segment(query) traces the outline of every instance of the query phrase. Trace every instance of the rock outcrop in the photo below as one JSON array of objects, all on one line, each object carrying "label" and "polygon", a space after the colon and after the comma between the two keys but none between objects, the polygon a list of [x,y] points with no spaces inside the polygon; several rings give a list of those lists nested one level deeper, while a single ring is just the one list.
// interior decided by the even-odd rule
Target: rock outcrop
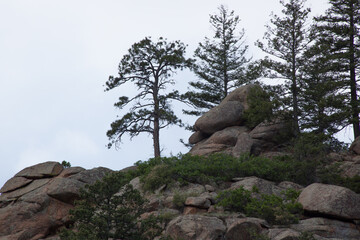
[{"label": "rock outcrop", "polygon": [[87,184],[92,184],[97,180],[102,178],[107,173],[112,171],[105,168],[96,168],[89,171],[79,167],[73,167],[64,169],[61,164],[54,162],[46,162],[26,168],[18,173],[12,178],[6,182],[4,186],[0,189],[0,238],[5,240],[30,239],[36,240],[41,239],[56,233],[57,229],[63,226],[68,222],[69,210],[73,208],[73,201],[79,197],[79,190]]},{"label": "rock outcrop", "polygon": [[251,153],[257,155],[264,152],[273,150],[287,140],[285,136],[289,134],[289,128],[287,123],[280,121],[264,122],[252,129],[245,126],[245,121],[244,112],[250,108],[248,101],[248,97],[249,93],[252,88],[261,88],[257,85],[247,85],[237,89],[232,92],[217,106],[211,109],[196,121],[194,127],[196,131],[189,139],[189,144],[195,144],[189,153],[196,155],[206,155],[218,152],[223,152],[237,157],[244,153]]},{"label": "rock outcrop", "polygon": [[[349,240],[360,239],[359,213],[360,201],[360,195],[342,187],[322,184],[312,184],[305,188],[297,184],[290,182],[275,183],[256,177],[234,178],[232,183],[206,185],[191,183],[187,185],[174,184],[170,186],[160,186],[154,193],[144,192],[138,177],[129,182],[147,198],[146,212],[140,217],[145,218],[151,215],[164,216],[170,218],[165,226],[164,235],[177,239],[194,239],[219,240],[254,239],[254,235],[267,237],[272,240],[278,240],[299,239],[303,231],[314,235],[315,239],[332,240],[336,239]],[[69,220],[69,210],[73,208],[73,201],[79,197],[79,189],[86,184],[91,184],[112,170],[104,168],[96,168],[91,170],[75,167],[63,169],[59,163],[53,162],[46,162],[23,170],[17,174],[1,188],[0,205],[0,240],[36,239],[59,240],[56,234],[58,229],[67,224]],[[227,212],[220,207],[215,207],[218,193],[223,190],[235,189],[241,187],[249,190],[256,186],[261,194],[274,194],[281,197],[285,189],[292,188],[302,191],[298,200],[304,206],[305,214],[299,223],[286,226],[273,226],[262,219],[247,217],[241,213]]]},{"label": "rock outcrop", "polygon": [[321,214],[325,216],[341,219],[350,220],[360,220],[360,195],[346,188],[338,186],[316,183],[314,183],[305,188],[301,193],[298,200],[303,206],[304,210],[316,214]]}]

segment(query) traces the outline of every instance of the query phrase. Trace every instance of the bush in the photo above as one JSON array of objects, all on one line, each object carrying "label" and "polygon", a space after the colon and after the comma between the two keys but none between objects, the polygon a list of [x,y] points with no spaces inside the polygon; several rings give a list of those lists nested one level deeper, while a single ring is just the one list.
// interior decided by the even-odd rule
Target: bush
[{"label": "bush", "polygon": [[341,176],[341,173],[340,164],[333,164],[333,165],[323,168],[319,171],[319,177],[322,183],[335,185],[342,186],[348,188],[357,193],[360,193],[360,176],[355,176],[350,178]]},{"label": "bush", "polygon": [[271,224],[289,224],[298,222],[298,215],[302,212],[302,208],[301,204],[296,202],[299,193],[294,190],[289,190],[284,193],[286,199],[282,199],[282,198],[273,194],[269,195],[265,194],[261,194],[258,196],[258,191],[254,187],[252,191],[246,190],[242,187],[235,190],[231,190],[225,191],[219,194],[218,199],[219,201],[217,205],[221,206],[228,210],[233,211],[245,213],[248,216],[261,218],[266,220]]},{"label": "bush", "polygon": [[273,114],[274,102],[270,101],[271,96],[270,92],[268,92],[263,89],[258,85],[255,85],[254,87],[250,89],[247,99],[249,106],[249,107],[244,113],[245,125],[251,129],[255,127],[259,124],[264,121],[269,121],[274,117]]},{"label": "bush", "polygon": [[144,220],[139,220],[140,215],[144,212],[143,206],[145,201],[137,190],[133,189],[132,185],[127,184],[128,180],[125,173],[117,172],[104,177],[102,181],[98,181],[93,185],[85,187],[81,192],[81,200],[75,202],[75,207],[70,213],[72,223],[69,229],[63,230],[60,235],[62,239],[74,240],[89,239],[130,239],[139,240],[152,239],[160,234],[160,229],[158,225],[159,220],[154,217],[150,217]]},{"label": "bush", "polygon": [[257,157],[246,155],[236,158],[223,154],[214,154],[209,156],[203,156],[181,155],[178,157],[151,159],[147,162],[137,162],[139,174],[142,173],[141,180],[144,184],[144,190],[153,191],[162,185],[171,183],[175,181],[185,184],[190,182],[204,184],[214,182],[231,181],[232,178],[237,177],[255,176],[272,181],[278,182],[285,181],[292,181],[303,184],[313,180],[310,176],[315,172],[316,166],[313,162],[299,162],[290,157],[281,157],[270,159],[262,157]]}]

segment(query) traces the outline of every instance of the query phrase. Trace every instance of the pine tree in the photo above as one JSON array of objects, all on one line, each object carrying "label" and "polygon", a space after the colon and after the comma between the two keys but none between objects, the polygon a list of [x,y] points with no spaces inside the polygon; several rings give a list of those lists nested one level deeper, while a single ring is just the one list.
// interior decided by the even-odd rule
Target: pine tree
[{"label": "pine tree", "polygon": [[167,87],[176,83],[172,77],[176,70],[190,67],[193,60],[185,58],[185,45],[179,41],[167,43],[162,37],[156,42],[152,42],[151,38],[146,38],[130,47],[128,54],[124,55],[119,65],[119,77],[110,76],[106,84],[106,91],[107,91],[128,83],[132,83],[137,87],[139,91],[137,95],[130,98],[126,96],[120,97],[118,102],[114,104],[117,108],[122,109],[129,104],[133,103],[130,111],[111,124],[111,129],[107,132],[110,142],[108,145],[109,148],[114,144],[120,143],[124,134],[128,134],[133,137],[143,133],[151,134],[153,138],[154,152],[154,157],[160,157],[160,130],[171,125],[182,125],[181,121],[175,114],[171,108],[170,104],[170,100],[181,100],[181,96],[177,90],[168,91]]},{"label": "pine tree", "polygon": [[358,87],[357,80],[360,70],[360,4],[359,0],[330,0],[331,7],[327,10],[325,15],[315,18],[319,41],[323,44],[327,44],[329,53],[328,58],[333,63],[331,69],[328,71],[332,71],[335,76],[343,82],[345,87],[338,90],[342,90],[348,93],[347,106],[351,115],[349,123],[352,124],[355,138],[360,136]]},{"label": "pine tree", "polygon": [[[200,79],[197,81],[193,81],[189,83],[192,89],[184,95],[193,106],[197,109],[193,111],[184,111],[186,114],[198,116],[217,105],[225,98],[232,89],[245,83],[249,77],[249,73],[245,71],[245,67],[250,60],[245,57],[248,47],[244,42],[244,29],[237,33],[237,26],[240,21],[239,17],[235,15],[234,11],[230,11],[222,5],[219,8],[219,14],[215,15],[210,15],[210,23],[214,30],[215,34],[212,40],[206,37],[203,43],[199,43],[194,55],[197,60],[194,69],[195,74]],[[255,66],[252,70],[256,70]]]},{"label": "pine tree", "polygon": [[261,48],[264,52],[272,57],[266,57],[263,61],[264,66],[268,69],[268,77],[281,79],[285,80],[285,94],[290,96],[290,106],[285,106],[292,109],[292,116],[294,128],[294,133],[296,136],[300,132],[299,123],[300,114],[299,107],[299,94],[300,96],[299,80],[300,76],[299,69],[302,63],[303,54],[311,40],[307,37],[309,32],[306,25],[307,18],[310,11],[310,8],[304,8],[305,0],[290,0],[286,2],[282,0],[279,2],[283,5],[282,16],[272,15],[271,24],[267,26],[267,31],[264,36],[265,44],[261,41],[257,41],[257,46]]},{"label": "pine tree", "polygon": [[[301,129],[307,131],[325,136],[331,137],[345,126],[349,115],[344,107],[346,102],[346,94],[338,90],[344,88],[344,82],[337,78],[337,74],[332,71],[334,63],[330,56],[328,45],[323,43],[320,41],[315,41],[307,50],[304,54],[304,60],[306,63],[301,66],[301,70],[302,74],[301,79],[301,85],[302,91],[300,104],[300,108],[302,112],[302,118],[300,122]],[[317,30],[315,27],[314,31],[316,34]]]}]

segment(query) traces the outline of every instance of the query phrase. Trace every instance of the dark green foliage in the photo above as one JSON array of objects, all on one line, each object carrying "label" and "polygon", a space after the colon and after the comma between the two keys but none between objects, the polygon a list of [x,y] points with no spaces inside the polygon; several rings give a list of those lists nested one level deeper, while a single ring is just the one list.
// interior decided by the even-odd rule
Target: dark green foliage
[{"label": "dark green foliage", "polygon": [[65,168],[67,168],[71,167],[71,163],[64,160],[61,162],[61,165]]},{"label": "dark green foliage", "polygon": [[235,177],[239,177],[254,176],[276,182],[287,181],[292,181],[297,183],[306,185],[316,181],[317,177],[316,172],[316,167],[320,164],[312,158],[311,161],[298,161],[289,156],[279,157],[271,159],[267,158],[244,155],[239,158],[235,158],[224,154],[214,154],[209,156],[200,156],[182,155],[178,157],[164,158],[159,158],[151,159],[146,162],[137,162],[139,172],[142,181],[146,190],[153,191],[163,185],[177,181],[183,184],[190,183],[199,183],[203,184],[207,183],[229,181]]},{"label": "dark green foliage", "polygon": [[127,184],[129,180],[127,175],[121,172],[117,172],[104,177],[102,181],[97,181],[94,185],[88,186],[81,191],[81,200],[77,201],[74,209],[70,211],[71,219],[73,223],[71,229],[64,230],[61,234],[61,239],[80,240],[94,239],[95,240],[114,238],[115,239],[131,239],[142,240],[151,239],[160,234],[160,229],[158,225],[159,219],[152,217],[143,220],[139,220],[140,215],[144,212],[143,206],[145,201],[137,190],[133,189],[131,185]]},{"label": "dark green foliage", "polygon": [[320,177],[322,183],[343,186],[350,189],[355,192],[360,194],[360,176],[355,176],[350,178],[341,176],[341,171],[340,167],[341,165],[339,162],[338,164],[334,164],[329,166],[325,168],[320,169],[319,174],[319,179]]},{"label": "dark green foliage", "polygon": [[273,110],[277,107],[277,101],[271,96],[271,92],[267,91],[263,89],[259,86],[255,84],[255,87],[251,88],[247,97],[247,101],[249,105],[249,109],[244,112],[245,125],[251,129],[255,127],[259,124],[267,120],[268,122],[274,118]]},{"label": "dark green foliage", "polygon": [[221,206],[228,210],[245,213],[248,216],[261,218],[266,220],[271,224],[287,224],[296,223],[298,220],[298,216],[302,211],[302,205],[296,202],[299,193],[292,189],[291,189],[284,193],[284,199],[273,194],[270,195],[266,194],[258,194],[258,190],[254,187],[252,191],[247,190],[241,187],[239,189],[224,191],[219,194],[218,199],[219,201],[217,205]]},{"label": "dark green foliage", "polygon": [[177,70],[181,70],[192,66],[192,59],[185,59],[185,45],[179,41],[176,41],[168,43],[165,39],[161,38],[156,42],[152,42],[151,38],[146,38],[138,43],[133,44],[129,50],[128,54],[124,55],[119,65],[119,77],[110,76],[106,84],[106,91],[116,88],[125,84],[132,84],[136,86],[138,90],[137,95],[132,97],[123,96],[119,98],[118,102],[114,104],[117,108],[121,109],[133,102],[133,104],[128,113],[124,114],[121,118],[115,121],[111,125],[111,129],[107,132],[110,142],[108,145],[109,148],[114,144],[120,143],[124,134],[128,134],[131,138],[143,133],[151,134],[154,142],[154,157],[160,157],[160,142],[159,134],[160,130],[171,125],[182,125],[181,120],[176,116],[171,107],[170,100],[183,100],[177,90],[170,91],[166,88],[176,83],[172,77]]},{"label": "dark green foliage", "polygon": [[359,116],[358,95],[358,86],[357,81],[360,68],[360,3],[358,0],[329,0],[330,6],[325,15],[315,18],[316,23],[315,36],[318,44],[325,46],[326,54],[325,54],[328,65],[327,71],[330,76],[330,80],[334,77],[339,81],[341,81],[345,87],[339,89],[339,93],[346,92],[347,100],[343,108],[348,109],[350,116],[349,123],[352,124],[354,132],[354,138],[360,136]]},{"label": "dark green foliage", "polygon": [[222,5],[219,8],[219,14],[215,15],[210,15],[210,23],[214,30],[215,34],[212,39],[206,38],[203,43],[199,43],[199,47],[195,51],[194,55],[197,60],[194,66],[194,71],[199,80],[190,82],[192,90],[188,92],[183,96],[196,108],[192,111],[183,110],[187,114],[198,116],[217,105],[225,98],[232,89],[249,82],[257,77],[260,71],[259,66],[255,64],[251,64],[248,69],[246,67],[249,61],[245,56],[249,47],[244,44],[244,30],[237,32],[237,26],[240,21],[239,17],[234,14],[234,11],[230,11]]},{"label": "dark green foliage", "polygon": [[263,61],[264,67],[268,70],[266,75],[271,78],[284,79],[286,82],[284,86],[285,92],[283,92],[288,98],[284,103],[284,107],[292,110],[292,117],[294,124],[294,130],[295,136],[299,131],[299,119],[300,115],[299,106],[300,84],[301,73],[299,71],[299,67],[302,63],[302,57],[303,53],[310,41],[308,37],[308,31],[306,26],[306,22],[310,9],[305,9],[304,6],[305,0],[292,0],[286,1],[281,0],[280,3],[283,5],[282,16],[273,15],[270,21],[272,24],[267,26],[268,30],[264,35],[265,45],[263,42],[257,41],[257,46],[270,56],[272,58],[266,57]]},{"label": "dark green foliage", "polygon": [[[304,61],[307,63],[300,67],[303,73],[302,78],[302,90],[300,107],[303,113],[301,120],[301,129],[303,130],[312,132],[316,134],[331,136],[342,129],[343,127],[348,125],[350,117],[350,113],[346,107],[348,94],[339,90],[344,88],[346,83],[339,78],[337,73],[333,73],[334,63],[331,59],[329,45],[318,40],[312,46],[308,48],[304,54]],[[317,32],[316,28],[312,31]]]}]

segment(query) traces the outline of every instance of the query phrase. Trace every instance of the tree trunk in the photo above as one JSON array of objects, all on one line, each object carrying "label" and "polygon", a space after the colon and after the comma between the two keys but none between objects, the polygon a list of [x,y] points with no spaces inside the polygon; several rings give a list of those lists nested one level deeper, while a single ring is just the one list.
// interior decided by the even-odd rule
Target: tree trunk
[{"label": "tree trunk", "polygon": [[160,133],[160,125],[159,121],[160,117],[160,112],[158,94],[159,89],[158,86],[158,76],[155,76],[155,80],[153,92],[154,108],[154,120],[153,135],[154,158],[160,157],[161,153],[160,152]]},{"label": "tree trunk", "polygon": [[[292,76],[291,77],[292,83],[292,87],[291,92],[292,90],[293,106],[293,112],[294,132],[296,138],[299,135],[300,131],[299,126],[299,122],[298,97],[298,91],[296,71],[296,65],[297,61],[296,57],[297,51],[295,44],[296,44],[296,37],[295,30],[296,26],[294,25],[292,31],[292,42],[293,40],[292,47],[292,67],[291,71]],[[294,23],[295,24],[295,20]]]},{"label": "tree trunk", "polygon": [[[357,92],[356,73],[355,54],[355,22],[353,12],[355,11],[351,11],[350,20],[350,73],[350,82],[351,98],[352,120],[353,129],[354,135],[354,139],[360,136],[359,115],[358,101]],[[354,6],[350,6],[353,8],[354,10]]]},{"label": "tree trunk", "polygon": [[154,153],[154,157],[160,157],[161,154],[160,151],[159,132],[159,118],[155,112],[154,123],[153,137]]}]

